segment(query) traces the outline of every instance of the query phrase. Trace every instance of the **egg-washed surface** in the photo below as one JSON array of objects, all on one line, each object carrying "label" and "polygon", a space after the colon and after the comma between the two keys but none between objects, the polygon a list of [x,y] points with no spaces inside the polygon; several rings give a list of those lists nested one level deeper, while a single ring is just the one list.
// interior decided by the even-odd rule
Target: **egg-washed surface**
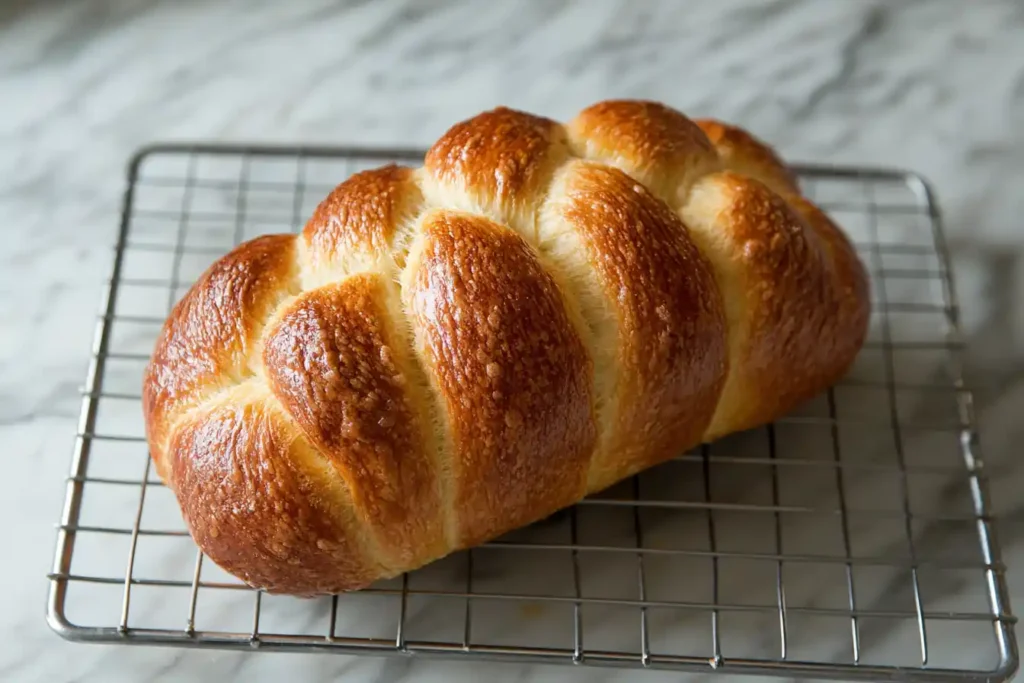
[{"label": "egg-washed surface", "polygon": [[[836,381],[852,361],[866,334],[868,303],[865,273],[840,230],[798,192],[789,173],[770,149],[745,131],[717,122],[694,122],[663,104],[610,100],[589,108],[566,125],[504,107],[454,125],[428,152],[423,168],[387,167],[353,176],[325,198],[300,237],[276,237],[271,251],[244,244],[210,270],[227,272],[239,303],[223,309],[202,279],[174,309],[146,378],[146,424],[160,471],[176,494],[200,546],[255,585],[277,592],[314,593],[355,589],[545,517],[587,495],[710,439],[770,421]],[[295,534],[277,533],[257,515],[290,505],[301,518],[323,514],[323,525],[297,524]],[[227,490],[214,497],[198,483],[209,457],[218,458]],[[248,411],[208,426],[227,397],[241,390],[251,400]],[[203,531],[230,506],[236,528],[255,530],[247,538]],[[294,484],[262,486],[249,473],[284,467]],[[350,553],[344,564],[325,561],[342,546]],[[262,499],[253,509],[224,501],[251,497]],[[214,451],[200,458],[194,445],[201,437]],[[194,323],[196,312],[211,307],[218,312]],[[289,570],[294,557],[305,569]]]}]

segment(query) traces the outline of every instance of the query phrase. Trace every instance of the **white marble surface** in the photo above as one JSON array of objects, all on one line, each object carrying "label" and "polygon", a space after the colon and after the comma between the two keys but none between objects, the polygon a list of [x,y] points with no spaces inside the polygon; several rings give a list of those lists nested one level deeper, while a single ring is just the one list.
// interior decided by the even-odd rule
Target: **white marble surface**
[{"label": "white marble surface", "polygon": [[[739,121],[771,141],[790,159],[897,166],[919,170],[935,182],[945,214],[968,339],[967,365],[974,385],[1012,595],[1024,595],[1024,468],[1020,460],[1024,398],[1024,93],[1024,7],[1015,1],[948,2],[855,2],[591,3],[525,2],[497,4],[395,1],[347,3],[153,2],[5,2],[0,7],[0,222],[4,246],[0,256],[0,439],[7,451],[7,474],[0,483],[8,558],[0,567],[6,593],[0,603],[0,679],[16,681],[260,680],[397,680],[429,676],[441,680],[679,680],[678,676],[651,672],[635,679],[614,671],[301,655],[242,654],[67,644],[44,624],[45,589],[93,325],[110,260],[126,158],[137,146],[157,138],[425,145],[456,120],[501,103],[563,118],[596,99],[621,96],[658,98],[689,112]],[[929,583],[926,598],[940,609],[960,609],[978,587],[972,579]],[[938,628],[929,643],[946,664],[971,660],[974,640]],[[879,610],[907,598],[904,585],[889,578],[868,585],[863,597]],[[925,529],[922,552],[960,549],[955,532],[938,525]],[[878,651],[904,657],[913,641],[888,632]],[[953,504],[942,481],[927,489],[933,509]],[[742,593],[749,579],[741,572],[721,578]],[[99,500],[99,512],[117,515],[119,502]],[[893,501],[868,481],[863,496]],[[193,558],[186,551],[167,560],[189,567]],[[808,579],[807,600],[823,587]],[[868,541],[884,550],[884,537]]]}]

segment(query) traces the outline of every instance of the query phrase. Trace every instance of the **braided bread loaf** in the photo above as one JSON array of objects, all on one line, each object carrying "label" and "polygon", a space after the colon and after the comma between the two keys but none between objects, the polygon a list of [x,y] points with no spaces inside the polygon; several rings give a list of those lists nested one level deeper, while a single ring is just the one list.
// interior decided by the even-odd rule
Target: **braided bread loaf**
[{"label": "braided bread loaf", "polygon": [[250,584],[274,592],[310,595],[356,589],[521,527],[704,441],[768,422],[836,381],[850,365],[866,335],[869,307],[866,275],[846,238],[825,214],[801,196],[793,176],[768,147],[737,127],[691,119],[652,101],[605,101],[583,111],[568,125],[502,107],[453,126],[430,150],[421,169],[388,166],[360,173],[340,184],[316,209],[301,235],[268,235],[243,244],[211,266],[174,309],[163,329],[144,379],[144,411],[151,454],[159,474],[175,493],[195,541],[213,561]]}]

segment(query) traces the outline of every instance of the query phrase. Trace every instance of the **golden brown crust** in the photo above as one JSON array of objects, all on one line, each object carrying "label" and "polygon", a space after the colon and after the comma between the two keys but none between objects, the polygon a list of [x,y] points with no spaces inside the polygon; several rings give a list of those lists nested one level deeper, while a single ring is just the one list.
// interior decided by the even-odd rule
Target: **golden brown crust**
[{"label": "golden brown crust", "polygon": [[712,416],[725,376],[726,352],[724,314],[710,266],[691,241],[679,219],[664,204],[620,170],[582,161],[569,170],[556,211],[579,233],[593,268],[598,271],[606,296],[617,316],[617,337],[614,364],[618,379],[611,409],[616,425],[608,427],[612,435],[590,470],[591,488],[602,488],[627,475],[679,454],[682,450],[698,443]]},{"label": "golden brown crust", "polygon": [[712,119],[698,119],[694,122],[703,131],[714,146],[724,165],[728,169],[748,176],[760,181],[779,193],[799,193],[799,187],[797,177],[782,161],[773,149],[747,131],[737,127]]},{"label": "golden brown crust", "polygon": [[147,433],[157,470],[164,477],[167,471],[163,449],[169,437],[168,428],[172,419],[217,390],[227,387],[249,376],[260,329],[248,321],[264,321],[282,299],[298,286],[294,235],[269,235],[245,243],[212,265],[173,309],[159,336],[143,381],[143,409]]},{"label": "golden brown crust", "polygon": [[573,144],[582,157],[619,168],[645,185],[648,189],[671,205],[677,204],[697,177],[717,169],[718,158],[706,136],[694,122],[676,110],[656,102],[637,100],[607,100],[584,109],[567,126]]},{"label": "golden brown crust", "polygon": [[[807,284],[820,296],[788,297],[790,305],[802,302],[819,315],[814,319],[800,324],[801,329],[814,331],[818,344],[807,341],[807,346],[814,346],[818,351],[815,356],[801,359],[798,355],[776,356],[776,365],[785,368],[791,362],[798,371],[788,390],[781,395],[773,410],[769,401],[759,415],[751,415],[734,423],[727,415],[732,396],[726,396],[720,416],[709,437],[768,421],[841,378],[853,361],[867,334],[870,310],[867,275],[852,246],[843,234],[820,209],[799,194],[798,180],[773,149],[748,131],[716,120],[705,119],[696,121],[714,145],[726,168],[763,184],[783,199],[801,220],[794,231],[816,247],[812,251],[822,255],[823,263],[816,258],[808,259],[803,267],[816,273]],[[777,321],[766,320],[761,326],[774,329]],[[764,277],[770,282],[774,274],[765,272]],[[758,380],[754,378],[750,387],[758,387]],[[825,300],[824,311],[817,306]],[[792,212],[782,223],[793,219]],[[767,343],[765,353],[772,353]],[[796,254],[798,264],[803,257]],[[777,296],[787,297],[784,291]]]},{"label": "golden brown crust", "polygon": [[834,323],[833,299],[825,246],[783,199],[759,182],[731,171],[708,176],[697,183],[681,215],[714,265],[729,321],[730,369],[723,393],[707,438],[712,439],[729,432],[745,429],[767,422],[819,390],[821,371],[835,361],[837,351],[822,334]]},{"label": "golden brown crust", "polygon": [[329,461],[350,492],[355,515],[375,537],[382,565],[398,570],[427,557],[437,557],[445,552],[439,484],[428,432],[411,404],[406,389],[407,380],[396,361],[403,343],[390,328],[384,301],[386,284],[378,274],[363,274],[308,292],[289,305],[266,336],[264,358],[271,387],[311,444]]},{"label": "golden brown crust", "polygon": [[191,535],[211,560],[251,585],[271,591],[310,595],[335,592],[365,585],[384,571],[373,559],[350,512],[347,491],[285,415],[280,412],[271,396],[243,385],[181,426],[174,436],[169,452],[175,491]]},{"label": "golden brown crust", "polygon": [[413,169],[393,164],[357,173],[341,183],[318,205],[303,231],[303,238],[307,247],[308,266],[314,274],[320,271],[346,272],[350,262],[356,254],[373,257],[389,254],[398,224],[411,219],[422,200]]},{"label": "golden brown crust", "polygon": [[407,290],[413,321],[444,404],[452,442],[453,505],[459,512],[459,545],[472,545],[507,530],[541,518],[579,499],[584,492],[587,463],[593,449],[595,432],[590,387],[591,365],[569,320],[558,290],[521,237],[483,218],[439,210],[426,217],[422,248],[410,261],[411,272]]},{"label": "golden brown crust", "polygon": [[564,128],[556,121],[502,107],[479,115],[452,127],[431,147],[425,157],[424,168],[435,185],[427,184],[425,190],[438,206],[480,213],[522,232],[531,238],[538,200],[545,194],[554,170],[569,156]]},{"label": "golden brown crust", "polygon": [[818,384],[830,385],[838,381],[849,368],[867,336],[870,320],[870,296],[869,279],[865,269],[850,241],[822,210],[800,195],[787,195],[786,200],[813,230],[825,247],[830,267],[828,271],[832,285],[830,292],[832,310],[826,327],[823,331],[826,347],[832,348],[832,355],[824,359]]}]

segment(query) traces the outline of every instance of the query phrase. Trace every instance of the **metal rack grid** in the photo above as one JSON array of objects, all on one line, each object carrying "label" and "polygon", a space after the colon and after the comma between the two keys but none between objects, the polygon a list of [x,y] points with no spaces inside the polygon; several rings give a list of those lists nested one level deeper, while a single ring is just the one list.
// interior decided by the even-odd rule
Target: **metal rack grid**
[{"label": "metal rack grid", "polygon": [[[112,273],[96,330],[50,584],[47,621],[68,640],[213,648],[415,655],[856,679],[1004,681],[1017,669],[1014,625],[988,505],[970,395],[961,376],[958,313],[937,206],[925,181],[913,174],[887,170],[798,166],[803,187],[849,232],[871,273],[875,300],[871,333],[851,375],[830,391],[765,429],[739,434],[686,454],[531,527],[357,593],[316,600],[286,598],[255,592],[204,559],[190,540],[170,491],[154,476],[143,437],[138,394],[142,369],[165,313],[209,263],[234,245],[257,234],[298,229],[325,192],[356,170],[392,161],[417,163],[419,151],[199,145],[152,146],[135,155],[130,166]],[[929,647],[937,637],[956,639],[964,648]]]}]

